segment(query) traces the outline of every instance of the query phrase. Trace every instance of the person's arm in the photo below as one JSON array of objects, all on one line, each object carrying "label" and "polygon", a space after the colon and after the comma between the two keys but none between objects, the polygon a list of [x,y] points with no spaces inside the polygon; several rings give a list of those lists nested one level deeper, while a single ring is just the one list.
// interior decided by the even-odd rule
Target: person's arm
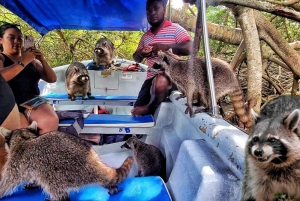
[{"label": "person's arm", "polygon": [[[37,49],[35,49],[36,58],[37,60],[34,60],[33,63],[34,65],[40,73],[42,79],[47,82],[49,83],[53,83],[56,82],[57,78],[56,74],[47,62],[43,54]],[[37,61],[38,59],[40,61]]]},{"label": "person's arm", "polygon": [[137,50],[133,55],[133,57],[134,61],[138,63],[142,62],[143,58],[144,57],[140,56],[139,52]]},{"label": "person's arm", "polygon": [[4,68],[4,61],[5,59],[3,55],[1,53],[0,56],[0,72],[6,81],[9,81],[19,74],[34,58],[35,56],[34,52],[27,51],[22,54],[22,58],[17,62],[16,62],[10,66]]},{"label": "person's arm", "polygon": [[150,46],[146,46],[142,48],[143,49],[138,50],[133,54],[133,58],[136,62],[140,63],[143,59],[151,56],[152,54],[152,47]]},{"label": "person's arm", "polygon": [[171,48],[173,53],[177,55],[184,56],[190,55],[192,52],[192,45],[193,45],[192,41],[186,41],[181,43],[175,44],[152,44],[151,46],[153,47],[152,50],[155,54],[156,53],[160,50],[165,51],[169,50]]}]

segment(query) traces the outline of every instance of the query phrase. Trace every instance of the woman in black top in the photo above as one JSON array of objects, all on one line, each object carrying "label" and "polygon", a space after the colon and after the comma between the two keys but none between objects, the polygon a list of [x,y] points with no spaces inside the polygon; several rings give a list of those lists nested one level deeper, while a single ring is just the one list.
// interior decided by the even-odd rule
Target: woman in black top
[{"label": "woman in black top", "polygon": [[38,106],[31,110],[26,109],[20,106],[20,104],[37,96],[40,94],[38,83],[41,78],[47,82],[52,83],[56,81],[56,75],[53,70],[46,61],[42,53],[34,47],[24,50],[23,45],[23,35],[17,24],[4,23],[0,28],[0,48],[2,48],[2,52],[0,55],[0,72],[11,88],[14,94],[16,102],[19,108],[20,114],[21,127],[27,127],[32,121],[36,121],[40,130],[39,133],[42,134],[53,130],[57,130],[58,126],[58,118],[53,108],[49,104],[45,103]]}]

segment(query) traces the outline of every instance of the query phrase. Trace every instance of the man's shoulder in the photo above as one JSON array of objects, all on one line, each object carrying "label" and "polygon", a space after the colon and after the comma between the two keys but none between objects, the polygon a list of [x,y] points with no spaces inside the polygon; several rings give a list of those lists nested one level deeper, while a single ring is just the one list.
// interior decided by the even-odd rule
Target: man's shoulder
[{"label": "man's shoulder", "polygon": [[173,22],[171,22],[170,25],[171,26],[179,28],[183,28],[180,24]]}]

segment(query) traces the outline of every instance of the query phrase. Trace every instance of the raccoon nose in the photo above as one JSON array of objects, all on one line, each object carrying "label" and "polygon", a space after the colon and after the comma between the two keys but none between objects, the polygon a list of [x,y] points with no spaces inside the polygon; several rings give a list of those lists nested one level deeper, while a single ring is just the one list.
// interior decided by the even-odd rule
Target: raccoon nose
[{"label": "raccoon nose", "polygon": [[263,154],[263,150],[261,149],[257,149],[254,151],[254,155],[258,157],[261,157]]}]

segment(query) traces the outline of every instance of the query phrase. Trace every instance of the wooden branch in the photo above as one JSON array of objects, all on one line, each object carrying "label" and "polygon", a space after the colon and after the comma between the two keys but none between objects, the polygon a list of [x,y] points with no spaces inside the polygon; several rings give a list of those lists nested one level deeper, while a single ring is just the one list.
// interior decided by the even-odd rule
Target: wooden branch
[{"label": "wooden branch", "polygon": [[265,41],[280,58],[292,69],[293,73],[299,76],[300,76],[300,55],[296,52],[298,51],[294,50],[273,25],[259,12],[254,10],[254,15],[260,38]]},{"label": "wooden branch", "polygon": [[56,29],[55,31],[63,41],[66,47],[68,47],[68,44],[66,38],[65,39],[64,35],[61,30]]},{"label": "wooden branch", "polygon": [[288,44],[293,48],[293,49],[298,50],[300,49],[300,41],[296,41]]},{"label": "wooden branch", "polygon": [[286,69],[287,70],[291,71],[291,68],[288,66],[282,61],[278,59],[273,55],[267,59],[269,59],[269,61],[271,61],[280,66]]},{"label": "wooden branch", "polygon": [[296,76],[294,75],[292,88],[291,93],[291,95],[296,95],[296,94],[298,90],[299,85],[298,80],[299,80],[298,76]]},{"label": "wooden branch", "polygon": [[265,0],[270,3],[282,5],[287,6],[293,5],[294,4],[300,2],[300,0],[291,0],[285,1],[281,2],[283,1],[271,0]]},{"label": "wooden branch", "polygon": [[241,56],[245,48],[246,47],[245,42],[243,39],[239,46],[235,54],[230,63],[231,68],[234,69],[235,69],[236,66],[238,61],[239,61],[239,59]]},{"label": "wooden branch", "polygon": [[207,0],[208,5],[223,5],[228,6],[228,4],[230,4],[242,6],[266,12],[280,16],[290,19],[300,22],[300,12],[285,6],[267,2],[266,1],[258,0],[211,0]]},{"label": "wooden branch", "polygon": [[280,87],[266,75],[264,74],[263,73],[262,77],[269,82],[270,82],[271,86],[272,84],[273,86],[279,94],[282,94],[283,91],[281,87]]},{"label": "wooden branch", "polygon": [[233,68],[234,72],[238,66],[239,67],[244,60],[247,59],[246,51],[245,53],[244,51],[238,60]]}]

